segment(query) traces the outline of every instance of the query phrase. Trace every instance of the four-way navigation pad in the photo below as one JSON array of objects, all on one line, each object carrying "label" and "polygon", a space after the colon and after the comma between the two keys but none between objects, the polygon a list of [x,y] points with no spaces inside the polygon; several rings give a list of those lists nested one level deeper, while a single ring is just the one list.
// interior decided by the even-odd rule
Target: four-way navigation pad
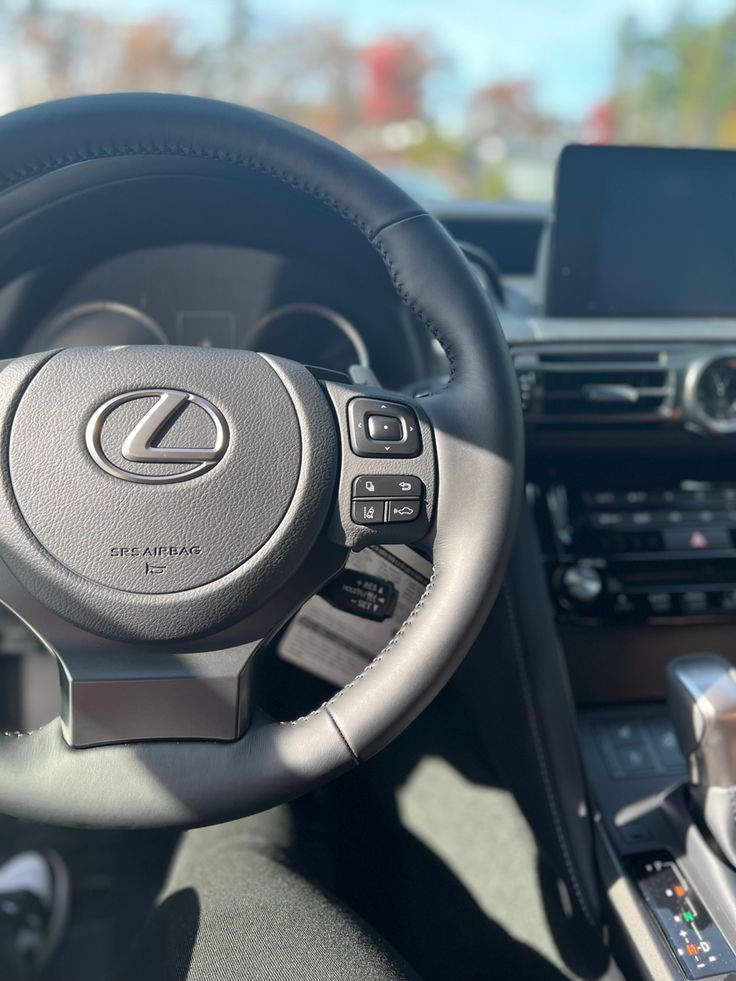
[{"label": "four-way navigation pad", "polygon": [[362,457],[395,457],[400,458],[415,457],[421,452],[421,441],[418,424],[414,411],[406,405],[369,398],[355,398],[348,404],[348,414],[351,446],[354,453]]}]

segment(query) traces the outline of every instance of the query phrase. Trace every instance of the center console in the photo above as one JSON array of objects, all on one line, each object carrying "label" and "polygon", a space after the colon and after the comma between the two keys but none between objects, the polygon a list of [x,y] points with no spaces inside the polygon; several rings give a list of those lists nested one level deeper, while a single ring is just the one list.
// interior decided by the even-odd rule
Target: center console
[{"label": "center console", "polygon": [[[553,217],[541,243],[534,289],[535,313],[507,312],[503,321],[517,372],[527,439],[527,496],[541,550],[549,608],[543,616],[537,596],[537,616],[559,643],[573,695],[587,795],[576,811],[596,815],[590,826],[607,907],[603,917],[614,932],[611,946],[627,979],[736,978],[736,764],[736,734],[730,721],[736,715],[736,521],[736,288],[728,267],[736,184],[733,152],[578,146],[565,149],[559,162]],[[574,850],[576,820],[562,806],[572,798],[566,778],[572,766],[570,748],[556,743],[561,701],[552,709],[548,691],[553,651],[545,651],[531,624],[528,648],[543,745],[558,781],[561,813],[578,869],[589,870],[582,847]],[[665,703],[666,679],[674,674],[673,662],[682,666],[676,694]],[[520,608],[533,582],[527,571],[515,584]],[[720,653],[698,662],[674,660],[695,651]]]},{"label": "center console", "polygon": [[587,341],[513,346],[513,352],[526,421],[528,496],[538,530],[549,593],[578,704],[605,703],[663,698],[663,672],[670,658],[696,650],[725,650],[736,621],[736,419],[736,332],[727,344],[681,343],[591,343],[595,327],[587,324]]},{"label": "center console", "polygon": [[612,908],[611,922],[620,935],[619,950],[631,956],[632,965],[621,963],[625,974],[652,979],[705,978],[732,981],[736,974],[736,872],[713,839],[690,787],[691,774],[680,749],[669,710],[662,704],[584,710],[580,716],[581,745],[589,784],[599,817],[597,828],[598,865]]}]

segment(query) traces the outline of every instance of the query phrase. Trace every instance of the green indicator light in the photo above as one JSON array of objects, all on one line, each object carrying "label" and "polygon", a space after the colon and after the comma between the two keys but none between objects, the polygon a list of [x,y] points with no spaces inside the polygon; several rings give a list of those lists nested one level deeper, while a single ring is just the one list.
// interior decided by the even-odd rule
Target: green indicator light
[{"label": "green indicator light", "polygon": [[683,912],[682,917],[685,922],[692,922],[695,918],[693,913],[689,912]]}]

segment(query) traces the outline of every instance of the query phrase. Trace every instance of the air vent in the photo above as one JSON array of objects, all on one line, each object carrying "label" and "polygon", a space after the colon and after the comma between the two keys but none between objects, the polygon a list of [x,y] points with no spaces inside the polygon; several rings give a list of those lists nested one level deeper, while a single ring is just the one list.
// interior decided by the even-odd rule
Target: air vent
[{"label": "air vent", "polygon": [[620,424],[662,421],[672,415],[676,388],[676,372],[668,363],[667,354],[655,351],[625,352],[614,349],[597,348],[593,350],[535,350],[515,353],[514,358],[526,419],[539,422],[600,423]]}]

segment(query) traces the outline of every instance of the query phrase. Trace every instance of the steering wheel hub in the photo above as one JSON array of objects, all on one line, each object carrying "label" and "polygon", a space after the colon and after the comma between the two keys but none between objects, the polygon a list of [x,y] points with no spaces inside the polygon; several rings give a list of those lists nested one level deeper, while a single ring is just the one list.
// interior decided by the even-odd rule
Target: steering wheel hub
[{"label": "steering wheel hub", "polygon": [[[332,487],[330,480],[304,485],[311,430],[317,427],[321,444],[332,424],[317,382],[300,366],[250,353],[177,348],[132,348],[65,350],[50,357],[31,378],[20,398],[12,421],[8,459],[9,476],[18,514],[38,545],[38,568],[54,582],[60,566],[89,583],[137,594],[174,594],[203,587],[227,576],[247,575],[256,558],[263,586],[280,579],[304,543],[310,544],[325,521]],[[320,466],[335,473],[335,451],[328,441]],[[295,521],[305,499],[309,500],[310,521]]]}]

